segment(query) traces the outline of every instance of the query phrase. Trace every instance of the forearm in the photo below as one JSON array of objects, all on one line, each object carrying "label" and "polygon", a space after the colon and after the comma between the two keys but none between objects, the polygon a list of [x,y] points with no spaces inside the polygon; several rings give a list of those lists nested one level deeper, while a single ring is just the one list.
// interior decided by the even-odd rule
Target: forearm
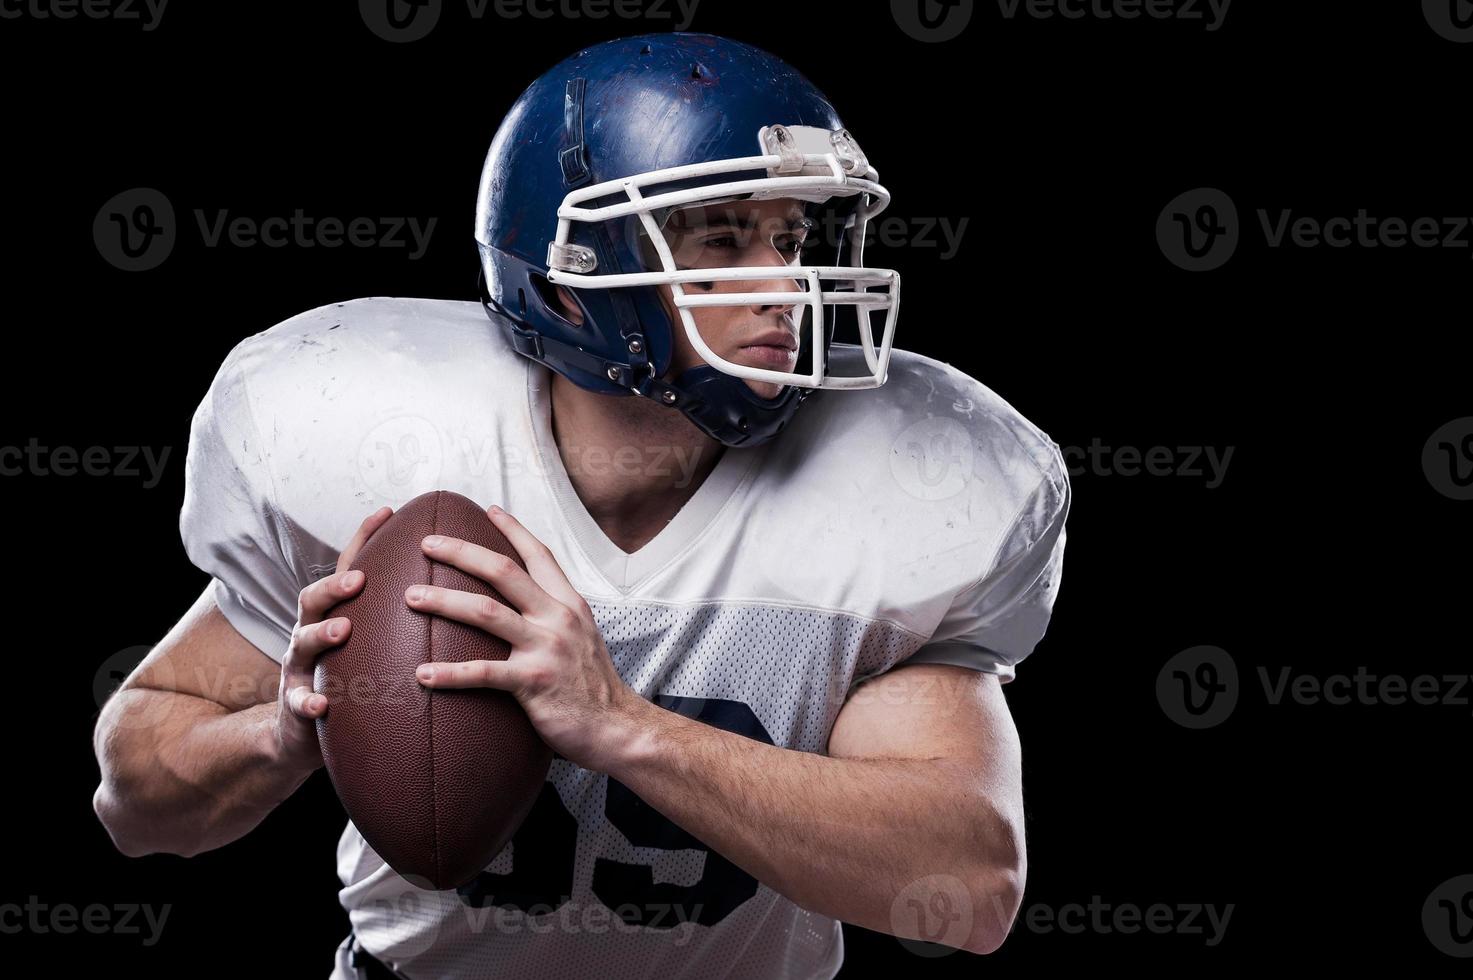
[{"label": "forearm", "polygon": [[98,722],[95,745],[103,777],[94,797],[94,808],[119,849],[130,857],[159,852],[189,856],[213,849],[246,835],[311,775],[276,763],[274,744],[276,704],[271,702],[232,712],[217,703],[189,695],[145,689],[120,690],[106,705]]},{"label": "forearm", "polygon": [[[644,702],[617,758],[606,769],[650,805],[765,884],[806,909],[889,934],[895,934],[894,903],[907,886],[930,875],[945,875],[964,884],[973,903],[984,901],[989,907],[973,909],[978,925],[999,925],[997,943],[1010,922],[1024,868],[1022,829],[999,813],[975,778],[945,760],[836,758],[780,748],[697,722]],[[977,948],[995,945],[979,936]]]}]

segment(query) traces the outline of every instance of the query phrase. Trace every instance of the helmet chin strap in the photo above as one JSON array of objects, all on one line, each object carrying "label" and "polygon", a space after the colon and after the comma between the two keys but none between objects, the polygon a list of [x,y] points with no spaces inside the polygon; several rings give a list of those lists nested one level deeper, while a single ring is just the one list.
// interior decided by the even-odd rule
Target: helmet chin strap
[{"label": "helmet chin strap", "polygon": [[753,447],[766,442],[777,436],[792,417],[794,409],[813,394],[813,389],[788,384],[776,398],[768,399],[759,396],[741,379],[705,364],[684,370],[670,383],[647,376],[637,387],[641,394],[669,407],[679,409],[701,430],[724,445],[735,447]]},{"label": "helmet chin strap", "polygon": [[[795,385],[784,385],[777,396],[765,399],[754,392],[743,379],[705,363],[684,370],[670,382],[653,377],[653,367],[645,360],[630,386],[640,394],[669,407],[680,410],[703,432],[729,447],[756,447],[775,438],[817,389]],[[826,355],[832,341],[834,325],[830,319],[821,341]],[[799,360],[811,355],[812,337],[806,336],[800,341]],[[664,311],[671,333],[682,328],[678,320]]]},{"label": "helmet chin strap", "polygon": [[660,404],[682,411],[700,430],[728,447],[755,447],[775,438],[815,389],[787,384],[776,398],[766,399],[755,394],[744,380],[705,364],[686,369],[670,382],[655,378],[642,334],[632,334],[626,359],[619,361],[606,359],[519,325],[489,297],[483,274],[478,283],[481,303],[493,321],[501,323],[514,350],[565,375],[571,367],[596,376],[604,376],[623,387]]}]

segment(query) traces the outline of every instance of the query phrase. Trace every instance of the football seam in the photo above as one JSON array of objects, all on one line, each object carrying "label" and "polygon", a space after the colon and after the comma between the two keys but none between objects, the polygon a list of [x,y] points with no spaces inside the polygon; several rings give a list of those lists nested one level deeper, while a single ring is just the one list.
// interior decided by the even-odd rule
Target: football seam
[{"label": "football seam", "polygon": [[[431,831],[432,863],[435,875],[435,886],[440,886],[444,875],[439,846],[439,828],[440,814],[436,778],[433,712],[435,703],[434,690],[430,689],[427,696],[427,738],[430,769],[430,801],[432,809]],[[437,662],[433,636],[434,616],[430,614],[427,618],[427,646],[429,662]],[[443,492],[436,492],[431,523],[431,533],[439,533],[438,516],[439,506]],[[428,556],[424,556],[426,565],[426,584],[434,585],[434,563]]]}]

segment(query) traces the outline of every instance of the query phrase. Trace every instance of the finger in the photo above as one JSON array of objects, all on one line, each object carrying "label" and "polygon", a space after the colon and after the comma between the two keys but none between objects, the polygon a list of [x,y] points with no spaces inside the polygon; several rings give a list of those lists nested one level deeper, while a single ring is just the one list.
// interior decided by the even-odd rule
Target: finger
[{"label": "finger", "polygon": [[327,576],[310,584],[299,593],[298,624],[309,624],[319,622],[334,605],[356,594],[361,588],[365,580],[365,574],[359,569]]},{"label": "finger", "polygon": [[510,604],[524,615],[533,616],[545,615],[553,611],[554,599],[511,557],[462,539],[440,535],[431,535],[422,540],[423,551],[433,559],[447,563],[493,585]]},{"label": "finger", "polygon": [[531,577],[552,597],[570,609],[577,610],[585,605],[583,598],[567,578],[552,552],[514,517],[496,505],[492,505],[487,512],[488,516],[513,546],[526,564]]},{"label": "finger", "polygon": [[526,678],[526,667],[512,661],[475,660],[463,662],[424,664],[416,670],[416,677],[427,687],[449,689],[482,687],[499,689],[514,692],[523,686]]},{"label": "finger", "polygon": [[516,610],[488,596],[429,585],[416,585],[406,589],[405,598],[410,607],[422,612],[444,616],[480,629],[502,638],[514,646],[525,646],[537,638],[537,627]]},{"label": "finger", "polygon": [[294,631],[292,641],[282,662],[282,688],[288,690],[298,687],[312,688],[314,680],[315,660],[322,652],[343,642],[351,632],[351,622],[343,617],[336,617],[317,623],[299,624]]},{"label": "finger", "polygon": [[305,721],[315,720],[325,714],[327,709],[327,699],[324,695],[316,693],[308,686],[297,686],[288,690],[286,700],[287,705],[292,714]]},{"label": "finger", "polygon": [[371,535],[393,514],[392,508],[385,506],[372,513],[361,522],[353,537],[338,558],[336,572],[341,573],[350,568],[358,552]]}]

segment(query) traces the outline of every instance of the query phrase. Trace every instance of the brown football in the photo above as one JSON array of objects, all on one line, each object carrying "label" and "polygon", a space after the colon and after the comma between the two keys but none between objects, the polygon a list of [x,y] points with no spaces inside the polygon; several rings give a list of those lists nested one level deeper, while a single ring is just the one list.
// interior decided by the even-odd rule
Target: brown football
[{"label": "brown football", "polygon": [[369,538],[351,566],[366,573],[360,593],[336,605],[329,614],[351,620],[349,639],[319,656],[315,666],[315,689],[328,698],[328,711],[316,723],[325,766],[347,813],[366,841],[398,874],[441,890],[457,887],[473,878],[503,849],[531,809],[547,776],[552,755],[511,693],[485,688],[432,691],[419,683],[414,673],[421,663],[507,659],[511,646],[503,639],[454,620],[413,610],[403,597],[409,585],[428,584],[485,595],[505,604],[504,598],[484,581],[424,555],[420,541],[432,532],[463,539],[524,562],[478,504],[464,496],[440,489],[411,499]]}]

